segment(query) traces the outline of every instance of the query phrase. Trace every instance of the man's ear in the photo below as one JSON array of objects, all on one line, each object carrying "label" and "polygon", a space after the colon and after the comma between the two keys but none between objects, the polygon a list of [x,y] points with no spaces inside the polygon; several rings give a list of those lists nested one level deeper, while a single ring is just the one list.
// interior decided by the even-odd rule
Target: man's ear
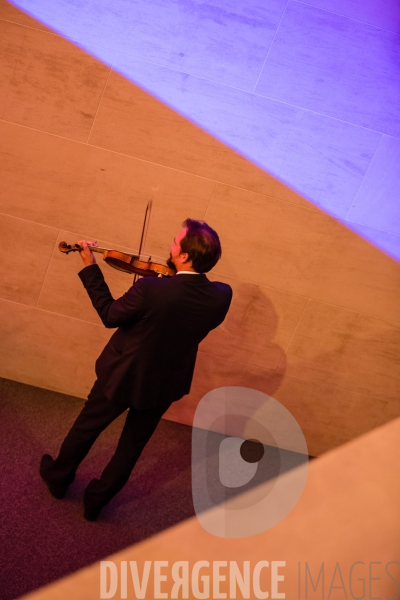
[{"label": "man's ear", "polygon": [[179,255],[182,257],[182,264],[184,264],[188,267],[192,269],[193,267],[192,259],[190,259],[189,254],[184,252]]}]

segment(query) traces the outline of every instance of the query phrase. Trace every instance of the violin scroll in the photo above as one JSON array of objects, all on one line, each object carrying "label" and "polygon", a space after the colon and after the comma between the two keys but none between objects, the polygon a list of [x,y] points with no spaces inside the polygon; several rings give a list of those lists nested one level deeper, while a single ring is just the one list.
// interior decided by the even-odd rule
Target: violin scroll
[{"label": "violin scroll", "polygon": [[67,242],[63,241],[59,243],[59,250],[64,253],[68,254],[70,252],[81,251],[82,247],[78,244],[71,245],[66,243]]}]

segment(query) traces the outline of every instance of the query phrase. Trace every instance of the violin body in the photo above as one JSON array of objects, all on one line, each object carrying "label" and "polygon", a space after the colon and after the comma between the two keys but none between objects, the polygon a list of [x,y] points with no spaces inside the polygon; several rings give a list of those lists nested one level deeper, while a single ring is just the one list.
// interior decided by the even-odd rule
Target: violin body
[{"label": "violin body", "polygon": [[[88,246],[91,251],[102,253],[104,261],[111,266],[116,269],[124,272],[141,276],[168,277],[175,275],[175,271],[168,266],[150,261],[143,261],[137,256],[116,250],[112,250],[95,246]],[[60,242],[59,247],[60,251],[67,254],[70,252],[81,251],[82,247],[78,244],[72,246],[64,242]]]},{"label": "violin body", "polygon": [[103,259],[106,263],[115,268],[122,271],[136,274],[140,276],[156,276],[169,277],[175,274],[173,270],[167,266],[157,263],[149,261],[142,261],[137,257],[129,255],[129,254],[113,250],[109,250],[103,254]]}]

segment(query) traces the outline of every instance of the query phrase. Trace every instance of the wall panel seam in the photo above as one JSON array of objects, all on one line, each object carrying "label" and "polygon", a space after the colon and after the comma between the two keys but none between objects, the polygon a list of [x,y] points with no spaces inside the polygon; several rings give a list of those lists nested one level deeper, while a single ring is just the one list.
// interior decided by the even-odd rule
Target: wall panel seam
[{"label": "wall panel seam", "polygon": [[[360,392],[356,390],[349,388],[337,386],[328,385],[323,382],[317,380],[311,379],[302,379],[298,377],[291,375],[286,375],[289,379],[298,381],[299,382],[326,386],[324,387],[329,387],[330,390],[337,390],[357,394],[363,397],[370,398],[378,402],[382,402],[387,404],[391,403],[397,405],[397,403],[393,399],[389,400],[378,398],[376,394],[369,394],[365,392]],[[236,361],[214,355],[203,350],[199,349],[198,354],[203,354],[203,355],[212,357],[214,360],[219,358],[224,361],[234,364],[239,364],[243,366],[249,367],[254,366],[238,361]],[[264,370],[268,377],[268,374],[274,375],[277,371],[276,369],[265,368]],[[254,367],[258,369],[262,369],[262,367]],[[282,382],[285,378],[284,375]],[[385,410],[386,406],[382,409]],[[399,406],[400,404],[400,398],[399,400]]]},{"label": "wall panel seam", "polygon": [[282,288],[278,288],[255,282],[230,275],[221,271],[213,271],[214,274],[223,277],[244,283],[247,283],[268,290],[272,290],[298,298],[300,298],[319,303],[327,306],[331,306],[337,308],[362,315],[367,317],[376,319],[385,322],[400,325],[400,316],[398,321],[394,318],[383,318],[367,312],[362,311],[339,304],[328,302],[312,296],[304,296]]},{"label": "wall panel seam", "polygon": [[40,298],[50,266],[53,255],[58,246],[58,237],[61,231],[62,230],[56,230],[57,232],[56,239],[52,250],[50,253],[49,259],[45,274],[42,283],[36,302],[34,306],[37,309],[38,305]]},{"label": "wall panel seam", "polygon": [[251,93],[255,93],[258,84],[266,63],[271,50],[276,38],[277,34],[287,10],[290,0],[287,0],[287,2],[284,8],[280,19],[278,24],[276,28],[267,53],[262,65],[261,69],[255,84]]},{"label": "wall panel seam", "polygon": [[279,371],[280,367],[281,367],[282,363],[287,356],[289,348],[290,345],[296,333],[300,323],[307,308],[310,302],[310,299],[308,299],[299,317],[298,321],[288,342],[286,346],[287,347],[283,349],[282,357],[278,365],[276,370]]},{"label": "wall panel seam", "polygon": [[6,213],[0,212],[0,216],[3,216],[11,218],[18,220],[22,220],[23,221],[34,225],[38,225],[42,227],[46,227],[54,230],[58,232],[59,232],[59,228],[36,221],[33,221],[29,219],[25,219],[25,218],[8,213]]},{"label": "wall panel seam", "polygon": [[[87,321],[83,319],[81,319],[52,311],[39,307],[21,303],[14,300],[10,300],[5,298],[0,298],[0,302],[5,302],[33,310],[38,311],[49,314],[58,316],[58,317],[70,320],[84,323],[106,330],[106,329],[102,323],[95,323],[91,321]],[[109,329],[110,335],[113,330]]]},{"label": "wall panel seam", "polygon": [[348,217],[357,199],[360,190],[363,183],[366,178],[380,146],[384,137],[384,134],[382,134],[379,140],[373,155],[367,168],[365,173],[361,180],[357,190],[355,194],[351,204],[348,210],[344,219],[346,221],[353,222],[357,223],[357,221],[349,221]]},{"label": "wall panel seam", "polygon": [[[48,31],[44,29],[37,28],[30,25],[25,24],[14,21],[11,21],[7,19],[0,18],[0,22],[9,23],[23,28],[28,29],[42,33],[55,36],[55,37],[59,37],[68,41],[72,41],[67,38],[66,38],[62,35],[54,31]],[[34,16],[30,18],[34,19]],[[48,26],[44,24],[47,28]],[[27,13],[22,13],[25,14],[29,14]]]},{"label": "wall panel seam", "polygon": [[210,197],[209,201],[204,214],[204,220],[206,220],[206,216],[209,209],[211,205],[211,203],[218,185],[221,183],[217,181],[215,181],[215,184],[211,194]]},{"label": "wall panel seam", "polygon": [[390,33],[395,35],[399,35],[398,31],[387,29],[378,25],[373,24],[367,21],[362,21],[353,17],[348,16],[341,13],[338,13],[332,10],[311,4],[302,0],[291,0],[298,4],[302,4],[318,10],[344,18],[352,21],[378,29],[382,31]]},{"label": "wall panel seam", "polygon": [[[113,60],[111,62],[103,90],[97,107],[96,113],[93,120],[86,142],[87,145],[90,145],[89,142],[90,137],[92,133],[94,126],[100,107],[109,80],[111,72],[113,72],[112,64]],[[114,59],[115,54],[114,52],[113,57]]]}]

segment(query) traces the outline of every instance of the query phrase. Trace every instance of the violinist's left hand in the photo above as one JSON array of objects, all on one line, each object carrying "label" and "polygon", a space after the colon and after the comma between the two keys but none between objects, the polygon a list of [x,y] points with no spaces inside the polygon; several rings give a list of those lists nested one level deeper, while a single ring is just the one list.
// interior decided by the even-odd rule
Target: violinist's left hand
[{"label": "violinist's left hand", "polygon": [[89,266],[93,264],[96,264],[96,260],[94,255],[92,251],[88,248],[89,244],[91,246],[97,246],[97,241],[93,241],[81,240],[77,243],[84,248],[79,253],[83,261],[85,266]]}]

